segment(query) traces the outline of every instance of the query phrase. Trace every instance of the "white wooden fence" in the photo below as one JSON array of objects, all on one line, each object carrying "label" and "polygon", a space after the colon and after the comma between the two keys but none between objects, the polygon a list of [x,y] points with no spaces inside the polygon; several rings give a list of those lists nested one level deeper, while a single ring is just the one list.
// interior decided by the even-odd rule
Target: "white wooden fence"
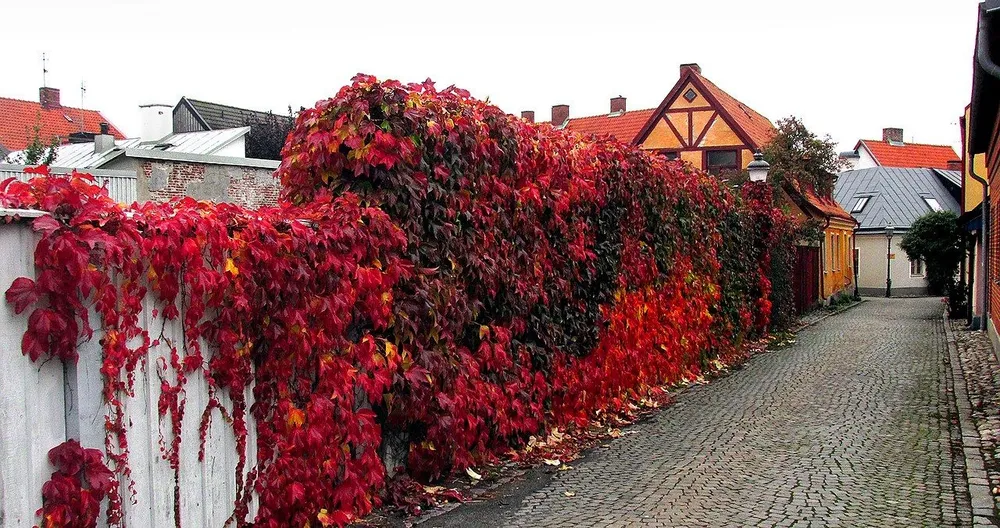
[{"label": "white wooden fence", "polygon": [[[47,451],[68,439],[77,438],[84,447],[103,449],[105,434],[105,407],[102,396],[100,333],[80,347],[80,361],[74,365],[64,365],[58,360],[34,363],[21,353],[21,340],[30,310],[16,316],[7,301],[0,300],[0,527],[29,528],[40,522],[35,513],[41,506],[41,487],[54,470],[47,460]],[[169,351],[164,347],[150,351],[146,364],[136,375],[134,397],[125,399],[129,457],[135,494],[127,493],[127,482],[123,482],[125,523],[131,527],[174,527],[174,473],[160,452],[161,426],[169,442],[170,418],[160,418],[157,408],[161,374],[172,378],[173,372],[157,372],[157,358]],[[206,442],[204,462],[198,462],[200,417],[207,404],[207,388],[201,376],[191,376],[186,385],[187,410],[182,428],[180,483],[180,521],[183,527],[222,527],[234,509],[237,454],[231,426],[215,410]],[[37,239],[27,220],[0,226],[0,294],[19,276],[35,278],[33,256]],[[255,464],[256,445],[252,420],[248,420],[248,468]],[[180,338],[180,324],[166,326],[166,335]],[[142,320],[151,321],[151,301]],[[231,409],[229,399],[222,397],[222,404]]]}]

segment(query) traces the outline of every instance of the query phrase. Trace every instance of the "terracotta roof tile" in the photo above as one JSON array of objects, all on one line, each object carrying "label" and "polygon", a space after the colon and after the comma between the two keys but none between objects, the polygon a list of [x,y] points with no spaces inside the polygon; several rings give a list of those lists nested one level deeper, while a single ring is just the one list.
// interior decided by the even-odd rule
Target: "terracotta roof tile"
[{"label": "terracotta roof tile", "polygon": [[647,122],[656,109],[645,109],[628,111],[618,115],[602,115],[574,118],[569,119],[565,129],[582,134],[608,134],[623,142],[630,142],[634,140],[640,130]]},{"label": "terracotta roof tile", "polygon": [[962,159],[951,146],[943,145],[934,145],[907,143],[900,145],[893,145],[885,141],[871,140],[860,140],[855,148],[858,149],[863,143],[879,164],[885,167],[908,168],[927,168],[948,169],[948,161]]},{"label": "terracotta roof tile", "polygon": [[727,93],[705,77],[696,72],[692,71],[711,93],[712,95],[736,123],[749,137],[755,143],[754,147],[761,148],[769,142],[776,130],[771,121],[754,110],[745,105]]},{"label": "terracotta roof tile", "polygon": [[83,131],[94,133],[99,132],[101,122],[109,122],[109,132],[117,139],[125,139],[124,135],[97,111],[63,106],[59,108],[43,109],[41,103],[0,97],[0,145],[14,151],[23,149],[28,145],[29,139],[34,134],[33,130],[37,122],[41,124],[41,138],[48,138],[58,136],[62,142],[66,141],[70,133]]}]

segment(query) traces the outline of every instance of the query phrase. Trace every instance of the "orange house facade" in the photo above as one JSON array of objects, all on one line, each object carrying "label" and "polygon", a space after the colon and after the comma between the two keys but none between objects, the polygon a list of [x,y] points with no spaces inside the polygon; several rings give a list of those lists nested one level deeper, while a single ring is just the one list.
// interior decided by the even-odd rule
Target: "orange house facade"
[{"label": "orange house facade", "polygon": [[[568,105],[552,106],[551,125],[583,134],[608,135],[715,175],[740,174],[754,158],[754,154],[769,142],[776,130],[771,121],[726,92],[705,77],[698,64],[681,64],[678,80],[657,108],[627,111],[625,97],[612,98],[609,114],[570,119]],[[803,310],[816,303],[844,293],[853,293],[854,278],[853,261],[853,230],[857,222],[830,197],[821,197],[809,190],[790,188],[785,191],[787,208],[796,218],[817,220],[824,231],[824,241],[799,247],[796,293],[799,309]],[[534,112],[523,112],[521,117],[534,121]]]}]

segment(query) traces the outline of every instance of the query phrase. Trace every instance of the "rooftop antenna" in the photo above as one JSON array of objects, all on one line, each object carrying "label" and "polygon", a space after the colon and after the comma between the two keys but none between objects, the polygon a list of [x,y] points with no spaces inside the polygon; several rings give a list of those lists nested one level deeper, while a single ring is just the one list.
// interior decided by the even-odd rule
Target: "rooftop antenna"
[{"label": "rooftop antenna", "polygon": [[84,132],[84,121],[82,117],[82,109],[86,108],[84,102],[86,91],[85,81],[81,81],[80,89],[81,93],[81,106],[80,104],[81,111],[80,128],[80,132]]},{"label": "rooftop antenna", "polygon": [[48,74],[47,65],[47,59],[45,54],[44,51],[42,55],[43,77],[43,87],[47,87],[47,72]]}]

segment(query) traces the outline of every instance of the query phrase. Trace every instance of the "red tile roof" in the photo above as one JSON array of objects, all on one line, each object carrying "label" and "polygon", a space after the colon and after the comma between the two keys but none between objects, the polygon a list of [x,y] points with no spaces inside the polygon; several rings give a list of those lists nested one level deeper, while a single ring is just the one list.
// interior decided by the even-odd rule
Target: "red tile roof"
[{"label": "red tile roof", "polygon": [[769,142],[776,130],[773,124],[765,117],[743,104],[696,71],[690,70],[705,86],[718,103],[732,119],[737,127],[742,129],[756,145],[751,146],[761,148]]},{"label": "red tile roof", "polygon": [[863,144],[881,166],[901,168],[927,168],[948,169],[948,161],[961,159],[951,146],[943,145],[934,145],[905,143],[898,146],[889,144],[888,142],[876,140],[860,140],[856,146],[856,151]]},{"label": "red tile roof", "polygon": [[812,206],[817,209],[823,214],[827,216],[838,217],[849,221],[856,222],[856,220],[831,197],[822,197],[811,190],[807,190],[800,192],[804,199]]},{"label": "red tile roof", "polygon": [[[12,151],[24,149],[29,144],[29,138],[33,137],[35,124],[40,123],[42,127],[40,137],[44,139],[58,136],[62,143],[66,141],[70,133],[83,131],[95,133],[100,131],[100,122],[111,122],[96,110],[79,109],[65,106],[51,109],[43,109],[41,103],[0,97],[0,145]],[[110,132],[117,140],[126,138],[114,125],[110,125]]]},{"label": "red tile roof", "polygon": [[602,115],[569,119],[565,129],[582,134],[608,134],[623,142],[627,143],[634,140],[641,128],[645,125],[656,109],[631,110],[618,115]]}]

